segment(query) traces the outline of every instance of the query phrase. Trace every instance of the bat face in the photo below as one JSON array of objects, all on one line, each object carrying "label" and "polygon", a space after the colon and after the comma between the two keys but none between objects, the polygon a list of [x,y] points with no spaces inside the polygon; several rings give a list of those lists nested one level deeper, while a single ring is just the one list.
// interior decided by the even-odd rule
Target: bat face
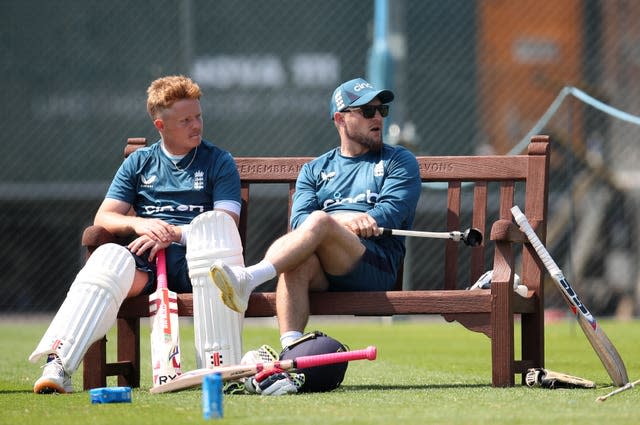
[{"label": "bat face", "polygon": [[205,376],[214,373],[220,373],[223,381],[233,380],[254,375],[264,368],[262,366],[252,365],[227,366],[215,368],[205,368],[189,371],[163,383],[159,383],[150,389],[150,392],[155,394],[179,390],[195,386],[201,384]]},{"label": "bat face", "polygon": [[595,319],[591,314],[588,309],[584,306],[564,276],[558,278],[558,282],[564,289],[568,298],[568,302],[570,303],[570,307],[575,315],[578,314],[577,310],[579,310],[595,331],[597,327],[597,323]]},{"label": "bat face", "polygon": [[269,363],[261,363],[242,365],[225,366],[214,368],[206,368],[198,369],[184,373],[176,379],[165,384],[156,386],[150,389],[150,392],[155,394],[160,393],[179,390],[201,384],[205,376],[214,373],[219,373],[224,381],[233,380],[254,375],[264,370],[275,368],[286,370],[297,367],[305,368],[365,359],[374,361],[377,355],[377,350],[373,345],[365,349],[359,350],[304,356],[293,359],[282,360]]},{"label": "bat face", "polygon": [[151,353],[153,373],[153,386],[161,385],[174,380],[181,375],[178,314],[177,303],[177,297],[175,293],[165,288],[158,290],[150,296],[149,302],[151,326]]}]

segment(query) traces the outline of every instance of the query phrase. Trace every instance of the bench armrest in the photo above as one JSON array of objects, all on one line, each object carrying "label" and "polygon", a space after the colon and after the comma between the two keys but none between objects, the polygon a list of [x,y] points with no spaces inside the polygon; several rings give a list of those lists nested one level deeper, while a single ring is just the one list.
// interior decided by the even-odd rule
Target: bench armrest
[{"label": "bench armrest", "polygon": [[104,244],[109,243],[118,243],[122,241],[117,237],[113,234],[105,229],[103,226],[93,225],[86,228],[83,233],[81,243],[82,247],[86,248],[89,255],[91,255],[96,248]]},{"label": "bench armrest", "polygon": [[512,282],[514,271],[515,255],[512,246],[515,243],[523,243],[527,241],[527,237],[519,228],[519,227],[510,220],[500,219],[493,223],[491,230],[490,239],[496,243],[496,252],[494,257],[492,283],[492,288],[494,283],[505,283]]},{"label": "bench armrest", "polygon": [[[490,240],[498,242],[527,243],[528,239],[524,233],[519,228],[516,224],[509,220],[501,219],[495,222],[492,226],[490,236]],[[538,221],[530,222],[530,223],[535,232],[539,223]]]},{"label": "bench armrest", "polygon": [[498,242],[502,242],[523,243],[527,240],[526,235],[520,231],[519,227],[511,221],[503,219],[495,221],[492,226],[490,236],[490,240]]}]

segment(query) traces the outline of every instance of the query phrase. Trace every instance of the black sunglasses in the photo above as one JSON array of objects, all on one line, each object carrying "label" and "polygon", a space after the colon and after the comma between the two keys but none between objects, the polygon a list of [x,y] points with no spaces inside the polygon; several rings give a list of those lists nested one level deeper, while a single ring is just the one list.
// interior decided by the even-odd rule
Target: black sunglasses
[{"label": "black sunglasses", "polygon": [[355,108],[348,109],[342,112],[350,112],[360,110],[364,118],[369,119],[373,118],[377,110],[383,118],[388,116],[389,110],[389,105],[384,104],[382,105],[365,105]]}]

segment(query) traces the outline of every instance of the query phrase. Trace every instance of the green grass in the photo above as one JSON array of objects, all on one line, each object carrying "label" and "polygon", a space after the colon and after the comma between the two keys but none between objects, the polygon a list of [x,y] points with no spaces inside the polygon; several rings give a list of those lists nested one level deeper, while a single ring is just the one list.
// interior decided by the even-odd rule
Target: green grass
[{"label": "green grass", "polygon": [[[438,320],[408,320],[324,321],[317,319],[308,328],[322,330],[344,342],[354,349],[374,345],[378,346],[378,360],[351,362],[343,386],[334,392],[280,397],[263,397],[252,395],[225,396],[223,423],[236,424],[423,424],[627,424],[638,423],[640,419],[638,407],[639,389],[633,389],[615,396],[604,403],[596,403],[595,398],[612,390],[608,376],[577,325],[572,322],[553,323],[546,327],[546,366],[550,369],[594,380],[599,385],[596,390],[547,390],[517,386],[513,388],[492,388],[488,339],[483,335],[470,332],[459,325]],[[0,424],[26,423],[31,424],[177,424],[202,422],[200,389],[160,395],[149,394],[150,370],[143,370],[142,389],[134,389],[132,404],[92,405],[88,393],[81,391],[81,369],[77,373],[74,382],[76,393],[68,395],[44,396],[31,393],[33,381],[40,375],[40,369],[26,360],[47,326],[47,322],[25,322],[0,320],[0,331],[4,345],[0,360]],[[602,326],[625,360],[631,381],[639,378],[638,344],[640,337],[640,322],[602,321]],[[267,343],[277,347],[277,329],[270,323],[248,321],[245,326],[245,350]],[[183,366],[186,371],[195,368],[192,325],[186,320],[182,325]],[[148,341],[144,338],[142,352],[143,365],[149,362]],[[149,331],[143,326],[143,335]]]}]

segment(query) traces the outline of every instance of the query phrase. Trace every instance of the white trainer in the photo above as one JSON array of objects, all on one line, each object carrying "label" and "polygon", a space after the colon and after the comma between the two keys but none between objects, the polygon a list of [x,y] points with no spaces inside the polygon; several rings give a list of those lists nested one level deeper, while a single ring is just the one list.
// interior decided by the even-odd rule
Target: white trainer
[{"label": "white trainer", "polygon": [[61,393],[73,393],[73,388],[70,375],[66,373],[62,365],[60,358],[56,357],[44,365],[42,376],[35,382],[33,391],[40,394]]},{"label": "white trainer", "polygon": [[251,279],[251,276],[244,267],[227,265],[220,260],[216,260],[210,269],[210,275],[214,283],[221,290],[221,297],[225,305],[236,312],[243,313],[247,310],[248,301],[251,291],[248,284]]}]

